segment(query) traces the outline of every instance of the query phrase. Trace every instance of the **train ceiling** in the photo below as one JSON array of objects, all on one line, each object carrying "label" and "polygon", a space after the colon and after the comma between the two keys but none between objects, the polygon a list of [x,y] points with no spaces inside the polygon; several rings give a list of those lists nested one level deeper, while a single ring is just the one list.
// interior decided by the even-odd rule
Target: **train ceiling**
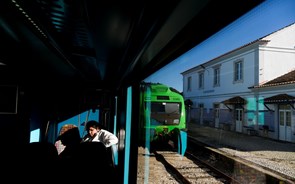
[{"label": "train ceiling", "polygon": [[84,87],[93,86],[97,89],[114,91],[144,79],[199,43],[205,40],[262,2],[262,0],[232,1],[204,0],[110,0],[105,1],[101,0],[0,0],[0,64],[1,76],[6,76],[5,81],[9,80],[18,82],[25,86],[33,86],[44,87],[44,93],[53,92],[64,89],[79,89]]}]

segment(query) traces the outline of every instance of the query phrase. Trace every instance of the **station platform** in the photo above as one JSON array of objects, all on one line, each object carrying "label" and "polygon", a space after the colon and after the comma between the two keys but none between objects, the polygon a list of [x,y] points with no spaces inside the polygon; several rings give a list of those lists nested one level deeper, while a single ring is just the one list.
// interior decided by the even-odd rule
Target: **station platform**
[{"label": "station platform", "polygon": [[219,146],[223,145],[224,146],[235,148],[238,150],[253,151],[263,150],[268,151],[293,152],[295,157],[295,144],[267,138],[253,135],[249,135],[241,133],[214,128],[206,126],[202,126],[190,123],[188,123],[188,135],[198,139],[198,140],[202,141],[211,145],[211,144]]},{"label": "station platform", "polygon": [[187,125],[187,130],[188,137],[196,140],[208,145],[232,156],[238,157],[252,162],[257,165],[275,172],[284,175],[288,178],[295,181],[295,144],[258,136],[245,134],[206,126],[201,126],[197,124],[189,123]]}]

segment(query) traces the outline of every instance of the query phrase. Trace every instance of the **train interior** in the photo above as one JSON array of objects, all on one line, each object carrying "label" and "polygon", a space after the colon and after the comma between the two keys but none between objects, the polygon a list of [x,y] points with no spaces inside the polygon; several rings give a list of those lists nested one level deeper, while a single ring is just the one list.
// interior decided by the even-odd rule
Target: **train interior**
[{"label": "train interior", "polygon": [[233,1],[215,1],[211,0],[199,1],[190,0],[136,1],[107,1],[85,0],[80,1],[58,0],[32,0],[28,1],[14,0],[1,0],[0,9],[0,120],[3,160],[14,160],[14,156],[21,154],[20,148],[30,142],[47,142],[54,143],[60,132],[62,126],[68,124],[74,124],[80,128],[80,135],[84,134],[84,123],[91,119],[96,119],[119,138],[118,154],[116,158],[116,163],[118,171],[118,181],[126,183],[132,183],[136,182],[137,132],[139,116],[139,84],[147,77],[168,64],[182,54],[220,30],[247,12],[260,4],[263,0]]}]

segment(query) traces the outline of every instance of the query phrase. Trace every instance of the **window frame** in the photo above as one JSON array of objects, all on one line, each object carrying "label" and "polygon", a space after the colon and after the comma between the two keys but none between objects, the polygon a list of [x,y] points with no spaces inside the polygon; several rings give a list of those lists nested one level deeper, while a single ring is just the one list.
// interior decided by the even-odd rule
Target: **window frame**
[{"label": "window frame", "polygon": [[221,70],[220,65],[218,66],[213,67],[214,76],[213,77],[213,87],[219,87],[220,85],[220,74]]},{"label": "window frame", "polygon": [[243,82],[243,77],[244,79],[243,75],[244,75],[243,69],[244,71],[244,61],[241,59],[238,60],[234,62],[234,67],[233,65],[234,69],[233,78],[234,83],[239,82]]},{"label": "window frame", "polygon": [[198,85],[199,89],[204,89],[204,71],[200,72],[199,73],[198,78],[199,76]]},{"label": "window frame", "polygon": [[187,79],[187,91],[191,91],[192,79],[192,78],[190,75]]}]

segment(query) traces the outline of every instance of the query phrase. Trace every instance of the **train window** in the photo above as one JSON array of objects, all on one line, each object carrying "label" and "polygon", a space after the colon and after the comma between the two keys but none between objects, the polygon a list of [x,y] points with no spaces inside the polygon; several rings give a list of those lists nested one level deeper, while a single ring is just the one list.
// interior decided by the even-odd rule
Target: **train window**
[{"label": "train window", "polygon": [[[181,91],[184,99],[194,102],[193,108],[186,108],[187,118],[186,124],[188,135],[199,142],[209,144],[213,147],[235,157],[239,154],[248,161],[257,163],[264,168],[268,168],[280,173],[286,178],[291,178],[294,184],[294,165],[287,166],[286,155],[294,158],[295,126],[295,96],[294,83],[295,71],[294,54],[295,26],[294,1],[278,1],[270,0],[262,3],[209,38],[182,55],[144,80],[146,82],[163,84]],[[248,176],[244,169],[239,179],[244,182],[249,183],[254,181],[246,181]],[[258,183],[271,183],[271,181],[259,181],[257,176],[249,174]],[[233,174],[239,173],[241,167],[232,166]],[[220,166],[229,162],[221,162]],[[228,137],[232,134],[236,137]],[[213,158],[213,162],[219,159]],[[153,176],[148,179],[153,180]]]},{"label": "train window", "polygon": [[86,133],[84,129],[84,122],[91,121],[89,120],[94,120],[98,121],[99,119],[99,111],[97,108],[95,111],[91,110],[86,111],[73,117],[59,123],[58,126],[58,130],[60,130],[63,126],[67,124],[71,124],[77,126],[79,128],[80,134],[82,137]]},{"label": "train window", "polygon": [[180,110],[180,104],[178,103],[166,103],[165,110],[165,112],[169,114],[170,115],[175,114],[179,114]]},{"label": "train window", "polygon": [[162,113],[165,112],[165,104],[167,103],[151,103],[151,112],[154,113],[152,112],[157,112],[161,113],[162,111]]},{"label": "train window", "polygon": [[30,142],[39,142],[40,140],[40,129],[34,129],[36,130],[31,131],[30,136]]},{"label": "train window", "polygon": [[164,102],[166,103],[160,102],[152,102],[151,105],[151,125],[162,125],[175,124],[179,124],[180,120],[179,121],[181,109],[179,108],[181,107],[180,103],[170,103]]}]

